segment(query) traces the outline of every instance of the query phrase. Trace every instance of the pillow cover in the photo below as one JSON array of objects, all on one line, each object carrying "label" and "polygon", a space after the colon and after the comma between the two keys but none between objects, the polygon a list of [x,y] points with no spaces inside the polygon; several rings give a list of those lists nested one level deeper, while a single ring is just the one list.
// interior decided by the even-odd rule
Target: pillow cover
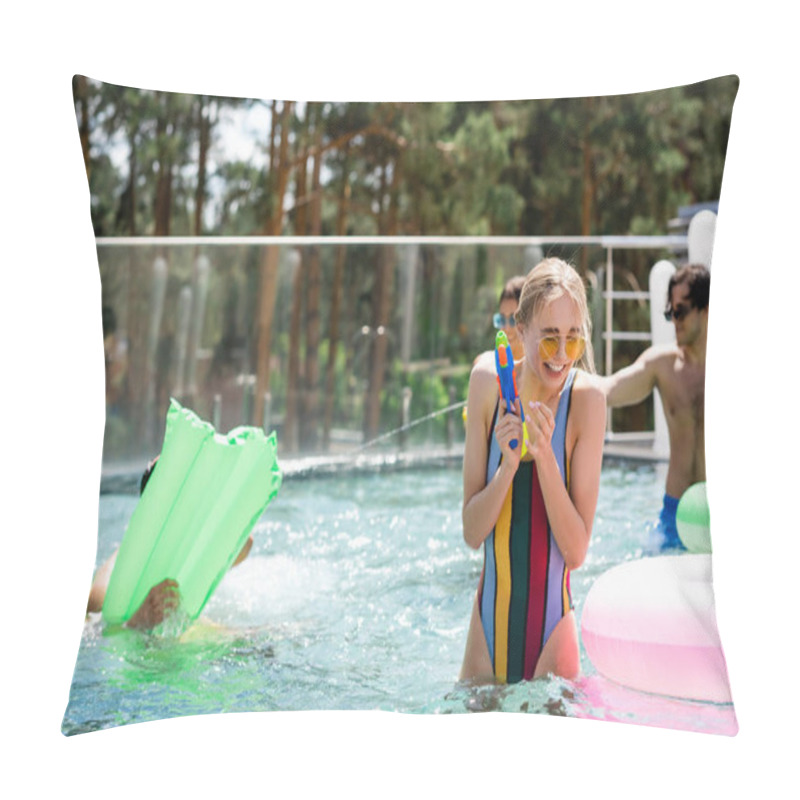
[{"label": "pillow cover", "polygon": [[[567,576],[579,636],[581,675],[476,686],[457,679],[483,556],[463,545],[460,519],[465,426],[461,418],[474,357],[495,341],[490,321],[505,282],[550,255],[575,263],[588,285],[598,369],[608,378],[634,363],[650,344],[686,361],[683,319],[696,323],[704,308],[694,296],[677,301],[667,283],[682,261],[710,261],[736,77],[634,95],[481,103],[300,103],[177,94],[115,86],[76,76],[73,95],[89,183],[101,281],[106,380],[106,421],[95,581],[62,730],[67,735],[153,719],[227,711],[384,709],[420,713],[455,713],[493,709],[590,718],[732,735],[738,730],[715,618],[705,473],[677,463],[685,448],[703,448],[703,429],[677,429],[668,387],[611,415],[592,541],[584,565]],[[274,430],[287,480],[254,527],[247,551],[220,559],[231,566],[195,622],[179,616],[180,585],[154,583],[132,625],[119,626],[100,614],[115,558],[136,509],[141,472],[161,450],[173,397],[222,432],[242,425]],[[684,494],[670,497],[666,466],[691,477]],[[702,372],[695,364],[692,407],[703,415]]]}]

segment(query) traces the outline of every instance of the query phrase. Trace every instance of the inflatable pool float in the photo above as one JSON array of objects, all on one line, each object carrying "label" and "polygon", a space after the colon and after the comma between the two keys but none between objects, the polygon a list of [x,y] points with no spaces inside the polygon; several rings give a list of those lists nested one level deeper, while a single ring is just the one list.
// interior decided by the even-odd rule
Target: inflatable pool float
[{"label": "inflatable pool float", "polygon": [[276,434],[267,435],[258,427],[239,427],[224,435],[216,433],[212,425],[172,399],[167,415],[163,447],[158,463],[135,509],[121,543],[103,604],[103,619],[110,623],[124,623],[135,613],[152,587],[166,579],[178,581],[182,610],[191,620],[196,618],[243,546],[256,522],[281,487],[282,474],[276,458]]},{"label": "inflatable pool float", "polygon": [[680,540],[689,552],[700,553],[712,553],[710,530],[710,515],[705,482],[700,482],[689,487],[681,497],[676,512],[676,526]]},{"label": "inflatable pool float", "polygon": [[586,653],[597,671],[607,679],[636,690],[673,697],[719,703],[732,703],[726,666],[715,619],[710,554],[683,554],[674,556],[661,556],[623,563],[608,570],[595,581],[586,597],[581,620],[581,633]]},{"label": "inflatable pool float", "polygon": [[733,704],[704,703],[637,691],[609,680],[600,674],[581,675],[574,683],[575,693],[569,714],[579,718],[618,722],[656,727],[733,736],[738,733],[738,724]]}]

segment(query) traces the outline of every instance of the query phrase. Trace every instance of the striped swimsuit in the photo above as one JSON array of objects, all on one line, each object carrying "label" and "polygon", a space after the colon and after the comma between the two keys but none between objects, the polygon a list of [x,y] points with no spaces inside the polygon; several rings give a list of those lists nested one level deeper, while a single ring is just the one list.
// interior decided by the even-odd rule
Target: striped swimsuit
[{"label": "striped swimsuit", "polygon": [[[572,607],[568,570],[550,528],[534,461],[521,461],[494,528],[484,543],[484,565],[478,592],[479,611],[495,677],[502,682],[512,683],[532,678],[542,649],[558,622]],[[568,488],[568,467],[566,457],[566,430],[572,387],[576,371],[573,367],[569,373],[560,397],[555,417],[555,427],[551,442],[562,477]],[[487,484],[499,467],[501,456],[494,432],[498,412],[496,408],[491,428],[487,472]]]}]

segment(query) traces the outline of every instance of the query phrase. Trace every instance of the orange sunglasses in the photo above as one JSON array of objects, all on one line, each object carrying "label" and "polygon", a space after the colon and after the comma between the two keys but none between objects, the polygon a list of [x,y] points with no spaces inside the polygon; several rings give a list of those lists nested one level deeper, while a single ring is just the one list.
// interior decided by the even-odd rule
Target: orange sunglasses
[{"label": "orange sunglasses", "polygon": [[[541,358],[546,361],[555,357],[559,350],[561,337],[556,335],[548,335],[538,339],[538,347]],[[586,344],[584,337],[580,336],[564,336],[565,344],[565,352],[568,360],[573,361],[579,360],[584,353]]]}]

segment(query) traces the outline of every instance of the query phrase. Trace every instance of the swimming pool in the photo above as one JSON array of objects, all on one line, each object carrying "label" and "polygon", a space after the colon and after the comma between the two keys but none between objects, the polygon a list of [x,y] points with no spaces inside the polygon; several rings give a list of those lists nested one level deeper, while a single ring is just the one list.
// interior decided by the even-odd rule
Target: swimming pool
[{"label": "swimming pool", "polygon": [[[582,676],[576,683],[551,678],[507,687],[466,687],[457,683],[471,607],[482,564],[482,553],[469,550],[461,538],[461,470],[450,467],[286,480],[274,502],[256,526],[251,556],[227,575],[204,610],[202,619],[180,636],[148,635],[126,630],[104,631],[99,619],[90,619],[84,627],[62,730],[68,735],[131,723],[193,714],[249,711],[378,709],[415,713],[455,713],[496,710],[597,718],[723,733],[735,731],[732,707],[648,697],[600,679],[582,649]],[[663,491],[663,476],[657,465],[605,464],[591,547],[584,566],[570,576],[577,617],[593,580],[610,566],[646,553],[648,524],[657,516]],[[100,496],[98,564],[103,562],[120,541],[137,500],[134,495],[114,494]]]}]

